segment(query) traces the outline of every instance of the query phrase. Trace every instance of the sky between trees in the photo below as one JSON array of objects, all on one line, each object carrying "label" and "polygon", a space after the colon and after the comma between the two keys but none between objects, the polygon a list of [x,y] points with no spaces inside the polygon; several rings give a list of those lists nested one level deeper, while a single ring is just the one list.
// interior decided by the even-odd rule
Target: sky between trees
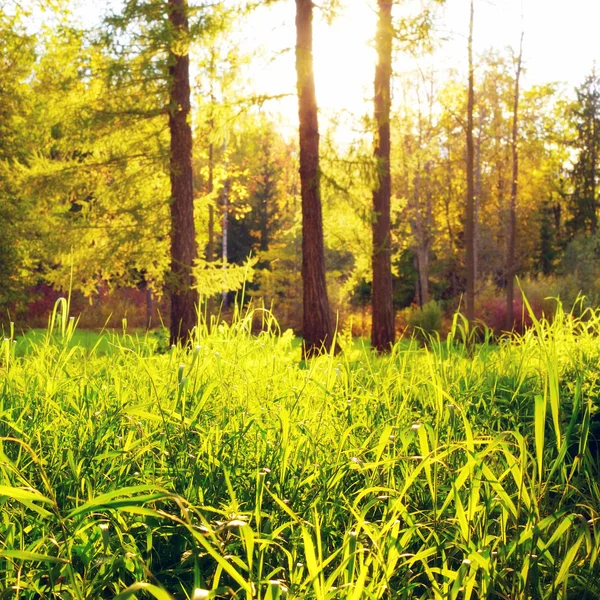
[{"label": "sky between trees", "polygon": [[[564,81],[567,93],[574,96],[573,88],[580,84],[596,62],[600,62],[600,46],[597,42],[597,24],[600,20],[600,2],[589,0],[486,0],[476,4],[474,39],[475,54],[491,49],[517,48],[521,30],[525,31],[524,50],[524,86]],[[377,19],[374,0],[344,0],[334,20],[328,24],[318,10],[315,15],[315,78],[320,111],[325,122],[334,116],[339,120],[341,111],[350,111],[337,135],[341,141],[350,141],[355,135],[352,118],[371,112],[372,83],[376,54],[372,43]],[[294,58],[291,42],[294,38],[294,0],[284,0],[274,5],[261,7],[249,16],[248,26],[232,35],[243,40],[242,49],[255,57],[251,71],[252,84],[256,93],[274,96],[284,94],[289,96],[270,103],[269,110],[282,116],[282,126],[289,135],[295,135],[297,126],[297,101],[295,97]],[[396,74],[409,73],[434,63],[439,79],[445,78],[449,69],[466,70],[466,38],[468,31],[468,0],[447,0],[435,10],[435,51],[429,56],[416,59],[408,53],[396,52],[394,68]],[[108,8],[116,9],[121,3],[117,0],[98,2],[92,0],[78,0],[73,10],[85,26],[97,26]],[[423,6],[422,0],[406,0],[403,7],[396,7],[397,14],[414,12]]]},{"label": "sky between trees", "polygon": [[[245,14],[242,0],[190,2],[189,13],[197,23],[189,32],[169,26],[177,0],[114,2],[102,5],[64,0],[48,11],[0,8],[5,36],[2,58],[6,65],[4,130],[0,130],[0,192],[5,200],[2,265],[11,284],[4,300],[26,312],[30,286],[43,284],[64,290],[70,285],[88,298],[99,296],[103,287],[145,289],[160,298],[171,284],[167,243],[180,238],[170,233],[168,213],[177,195],[168,191],[181,170],[168,164],[173,157],[171,122],[180,105],[192,110],[181,123],[192,129],[186,189],[195,232],[187,235],[199,249],[198,261],[192,261],[204,299],[233,293],[250,266],[256,270],[251,293],[269,304],[277,301],[291,327],[297,315],[303,235],[305,183],[321,179],[327,276],[335,312],[364,310],[375,287],[371,259],[382,244],[371,239],[371,225],[391,210],[391,224],[383,238],[391,242],[395,308],[443,302],[448,314],[458,306],[467,282],[476,280],[485,319],[501,311],[495,304],[501,289],[507,288],[507,306],[513,307],[512,274],[531,277],[541,298],[556,294],[573,300],[581,289],[600,301],[599,275],[593,257],[600,254],[599,215],[600,95],[591,27],[600,8],[575,4],[569,13],[555,3],[514,0],[475,3],[474,85],[468,86],[465,69],[469,15],[466,0],[394,2],[394,26],[381,27],[382,7],[392,3],[379,1],[379,21],[373,0],[335,0],[314,9],[314,61],[321,139],[310,152],[318,162],[314,178],[302,179],[302,142],[298,143],[297,61],[304,51],[296,39],[295,8],[313,5],[309,0],[286,0],[260,5]],[[186,102],[173,101],[173,60],[189,61],[191,92],[185,76]],[[391,187],[385,212],[370,205],[381,188],[382,164],[390,164]],[[373,74],[393,64],[391,114]],[[375,43],[375,31],[395,31],[392,60]],[[391,153],[377,155],[384,126],[391,130]],[[524,32],[524,78],[520,78],[517,37]],[[473,270],[467,264],[465,249],[473,247]],[[316,109],[310,92],[311,120],[316,123]],[[419,14],[417,34],[409,16]],[[465,208],[465,199],[474,199],[474,209]]]}]

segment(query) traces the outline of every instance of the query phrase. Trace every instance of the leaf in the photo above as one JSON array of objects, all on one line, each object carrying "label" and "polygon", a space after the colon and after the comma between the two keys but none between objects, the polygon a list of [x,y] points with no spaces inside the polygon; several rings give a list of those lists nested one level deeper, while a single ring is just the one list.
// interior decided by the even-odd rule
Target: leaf
[{"label": "leaf", "polygon": [[158,600],[173,600],[173,598],[164,590],[152,584],[143,582],[137,582],[127,588],[115,597],[114,600],[125,600],[131,597],[136,591],[146,591]]},{"label": "leaf", "polygon": [[569,575],[569,570],[584,539],[584,534],[580,534],[580,535],[574,545],[570,548],[565,557],[562,564],[554,583],[555,590]]},{"label": "leaf", "polygon": [[542,476],[543,458],[545,431],[546,407],[546,398],[539,394],[535,396],[535,440],[536,454],[538,466],[538,479],[541,483]]},{"label": "leaf", "polygon": [[46,497],[36,490],[29,488],[18,488],[4,485],[0,485],[0,497],[6,497],[17,501],[31,510],[35,512],[44,518],[50,517],[52,513],[44,508],[34,503],[38,502],[46,504],[53,504],[52,500]]},{"label": "leaf", "polygon": [[[139,506],[149,502],[172,497],[172,494],[153,485],[141,485],[128,487],[103,494],[83,504],[69,513],[68,518],[73,518],[77,516],[81,516],[97,510],[106,509],[116,510],[123,508]],[[126,496],[130,494],[140,494],[125,498],[119,498],[119,496]],[[141,494],[146,491],[154,491],[154,494]]]},{"label": "leaf", "polygon": [[42,554],[33,552],[17,550],[4,550],[0,552],[0,556],[7,558],[11,558],[21,560],[56,563],[68,563],[68,561],[62,558]]}]

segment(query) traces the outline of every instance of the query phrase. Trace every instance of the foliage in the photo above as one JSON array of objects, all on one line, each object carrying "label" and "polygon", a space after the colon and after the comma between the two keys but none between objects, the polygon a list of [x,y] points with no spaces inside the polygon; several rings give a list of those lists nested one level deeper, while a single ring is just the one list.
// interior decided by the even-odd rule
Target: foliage
[{"label": "foliage", "polygon": [[409,309],[408,324],[417,336],[422,338],[426,338],[432,335],[441,333],[442,329],[442,323],[443,311],[439,302],[432,300],[422,306]]},{"label": "foliage", "polygon": [[411,342],[400,342],[389,357],[377,357],[364,347],[348,346],[341,357],[325,356],[303,366],[298,364],[300,351],[289,332],[280,336],[273,318],[264,312],[265,330],[255,338],[251,333],[253,314],[243,314],[231,325],[198,330],[195,349],[172,348],[165,354],[153,354],[151,340],[113,334],[107,352],[72,345],[75,328],[63,299],[52,317],[48,335],[32,342],[26,355],[18,358],[10,338],[1,345],[1,441],[0,488],[3,518],[0,524],[1,586],[25,596],[123,597],[144,590],[157,598],[225,597],[270,598],[287,591],[287,598],[403,598],[508,597],[512,598],[597,597],[600,587],[597,559],[600,546],[600,494],[595,419],[600,397],[598,376],[600,312],[589,312],[583,321],[559,310],[553,323],[535,320],[533,330],[495,346],[472,344],[467,328],[457,316],[447,341],[432,338],[426,351]]},{"label": "foliage", "polygon": [[572,108],[572,116],[576,132],[575,147],[577,154],[571,173],[571,179],[572,190],[569,199],[570,218],[568,222],[569,231],[571,235],[595,233],[597,228],[598,193],[597,189],[598,153],[600,149],[600,81],[594,69],[585,80],[581,87],[577,89],[577,101]]}]

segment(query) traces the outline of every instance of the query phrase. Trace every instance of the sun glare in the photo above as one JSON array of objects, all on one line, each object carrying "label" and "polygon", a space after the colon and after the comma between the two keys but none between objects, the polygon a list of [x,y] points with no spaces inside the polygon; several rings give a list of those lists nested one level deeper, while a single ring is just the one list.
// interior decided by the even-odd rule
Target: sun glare
[{"label": "sun glare", "polygon": [[[369,100],[372,96],[371,88],[374,75],[376,56],[372,43],[375,35],[376,15],[366,2],[357,2],[351,8],[347,8],[337,16],[332,23],[327,23],[320,12],[316,10],[313,37],[315,81],[320,112],[323,125],[354,115],[358,118],[371,110]],[[242,45],[254,49],[255,56],[252,68],[251,84],[259,93],[274,96],[289,94],[285,98],[273,103],[271,110],[281,115],[284,122],[289,123],[291,132],[297,125],[297,100],[294,95],[296,83],[294,51],[295,41],[295,3],[289,0],[270,7],[264,7],[253,15]]]}]

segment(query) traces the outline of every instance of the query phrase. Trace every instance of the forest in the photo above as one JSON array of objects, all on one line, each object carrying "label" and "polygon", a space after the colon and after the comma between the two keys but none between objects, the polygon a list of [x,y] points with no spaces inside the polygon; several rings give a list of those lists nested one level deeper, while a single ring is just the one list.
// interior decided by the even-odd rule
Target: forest
[{"label": "forest", "polygon": [[[9,2],[2,14],[1,224],[2,320],[43,327],[52,302],[69,291],[78,297],[84,323],[100,328],[112,316],[117,328],[125,310],[136,325],[169,323],[171,292],[177,285],[176,252],[184,253],[194,291],[214,315],[235,303],[236,293],[246,283],[246,300],[272,309],[282,325],[302,333],[302,206],[299,138],[276,112],[277,97],[252,90],[247,83],[252,64],[236,34],[252,16],[250,4],[210,3],[193,7],[184,41],[175,39],[168,20],[152,2],[128,2],[120,13],[98,15],[94,28],[84,29],[67,3],[35,8],[30,15]],[[428,58],[436,44],[437,2],[389,18],[390,40],[381,40],[376,102],[366,100],[351,126],[358,135],[348,136],[342,117],[327,120],[316,143],[323,233],[311,221],[304,221],[311,243],[323,237],[322,257],[307,258],[326,278],[318,284],[338,327],[369,337],[374,305],[380,303],[400,334],[410,324],[443,333],[459,304],[472,321],[480,320],[499,333],[523,326],[522,289],[538,314],[552,311],[550,298],[559,297],[569,309],[582,293],[587,307],[597,305],[597,152],[600,141],[598,75],[592,69],[573,91],[556,81],[524,87],[522,48],[491,49],[471,57],[472,77],[455,69],[442,74]],[[169,120],[169,105],[186,102],[191,133],[191,162],[184,178],[194,217],[177,223],[175,203],[170,204],[173,138],[182,135]],[[191,84],[180,100],[169,84],[173,43],[189,44]],[[396,75],[392,64],[399,54],[412,57],[413,68]],[[334,2],[320,18],[336,20],[336,11],[352,10]],[[45,16],[36,36],[29,32],[37,12]],[[176,249],[170,242],[170,231],[182,232],[174,237],[189,247]],[[127,290],[137,290],[137,304],[127,305]],[[307,87],[304,105],[317,101]],[[320,131],[317,120],[304,131]]]},{"label": "forest", "polygon": [[600,598],[600,236],[599,231],[600,73],[567,36],[561,44],[572,59],[568,81],[537,76],[542,36],[536,28],[539,0],[498,0],[513,33],[484,0],[115,0],[101,4],[88,0],[1,0],[0,5],[0,555],[0,598],[315,599],[588,600]]}]

